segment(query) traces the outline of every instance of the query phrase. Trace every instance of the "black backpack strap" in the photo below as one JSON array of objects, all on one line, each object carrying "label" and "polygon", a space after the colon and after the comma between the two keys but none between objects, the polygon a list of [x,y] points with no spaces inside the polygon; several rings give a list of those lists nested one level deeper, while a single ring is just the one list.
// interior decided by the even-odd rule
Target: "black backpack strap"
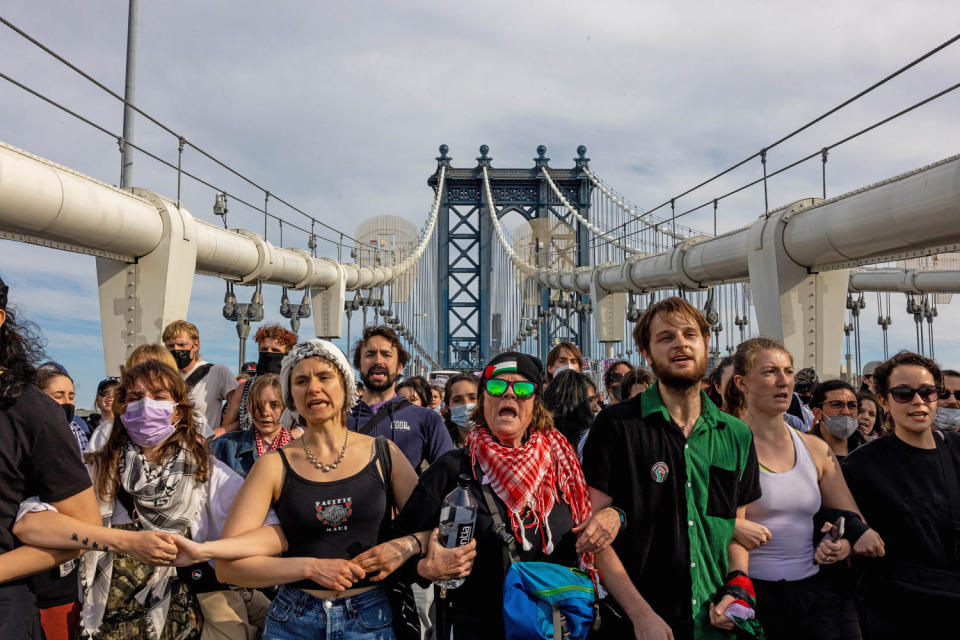
[{"label": "black backpack strap", "polygon": [[379,537],[381,542],[389,539],[390,532],[392,528],[392,522],[396,511],[392,483],[392,459],[387,438],[378,435],[375,440],[375,446],[376,456],[383,476],[383,480],[385,488],[385,511],[383,519],[381,523]]},{"label": "black backpack strap", "polygon": [[135,512],[135,506],[134,501],[130,493],[124,488],[120,482],[118,482],[116,488],[115,497],[121,504],[126,511],[133,522],[136,522],[137,518]]},{"label": "black backpack strap", "polygon": [[960,559],[960,487],[952,455],[946,444],[945,436],[938,433],[939,437],[934,437],[937,453],[940,461],[945,483],[945,489],[948,499],[948,504],[954,535],[954,554],[956,559]]},{"label": "black backpack strap", "polygon": [[207,363],[198,367],[186,378],[185,382],[191,389],[205,377],[214,366],[212,363]]},{"label": "black backpack strap", "polygon": [[362,427],[358,428],[357,432],[366,435],[370,435],[374,428],[388,417],[392,419],[392,413],[397,410],[403,409],[412,403],[405,399],[395,403],[389,400],[383,405],[379,409]]},{"label": "black backpack strap", "polygon": [[505,575],[511,565],[519,560],[519,553],[516,547],[516,540],[514,536],[504,523],[489,483],[482,483],[482,472],[477,466],[477,477],[480,481],[485,502],[493,522],[493,533],[502,543],[501,547],[503,566]]}]

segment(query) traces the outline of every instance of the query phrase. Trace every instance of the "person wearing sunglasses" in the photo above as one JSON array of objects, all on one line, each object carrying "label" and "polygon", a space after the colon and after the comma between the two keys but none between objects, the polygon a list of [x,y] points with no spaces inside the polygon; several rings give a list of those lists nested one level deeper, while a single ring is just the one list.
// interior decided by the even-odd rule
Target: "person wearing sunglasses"
[{"label": "person wearing sunglasses", "polygon": [[943,387],[934,422],[935,428],[943,430],[957,430],[960,426],[960,372],[951,369],[943,370]]},{"label": "person wearing sunglasses", "polygon": [[852,386],[843,380],[833,379],[818,384],[813,393],[810,404],[814,417],[814,425],[810,433],[824,440],[829,445],[837,459],[841,461],[851,452],[865,442],[864,436],[859,432],[858,418],[860,406],[855,391]]},{"label": "person wearing sunglasses", "polygon": [[603,374],[603,380],[606,391],[606,396],[609,400],[610,406],[618,403],[622,401],[621,384],[623,378],[633,367],[627,360],[619,360],[610,364]]},{"label": "person wearing sunglasses", "polygon": [[586,552],[585,527],[591,516],[589,496],[577,456],[568,440],[554,428],[551,414],[542,403],[543,366],[538,358],[515,352],[505,352],[493,358],[483,370],[476,406],[469,418],[473,425],[465,447],[445,453],[424,472],[399,517],[400,532],[414,534],[435,529],[440,517],[442,500],[455,488],[461,476],[469,478],[469,490],[478,507],[475,529],[475,560],[472,555],[452,575],[435,561],[435,554],[442,549],[433,533],[426,557],[417,564],[418,575],[427,580],[466,578],[460,587],[443,591],[437,599],[437,624],[434,637],[457,640],[503,638],[503,588],[505,573],[502,539],[497,535],[483,486],[487,483],[500,517],[513,538],[521,560],[547,562],[588,569],[593,567],[593,554]]},{"label": "person wearing sunglasses", "polygon": [[960,543],[957,526],[960,516],[955,505],[960,504],[960,433],[933,431],[933,425],[943,383],[942,372],[933,360],[904,350],[876,368],[874,378],[878,401],[886,414],[889,434],[854,451],[842,464],[844,475],[866,521],[883,537],[886,547],[885,558],[868,561],[861,605],[861,626],[866,638],[930,637],[956,624],[956,611],[960,601]]},{"label": "person wearing sunglasses", "polygon": [[113,423],[113,407],[115,392],[119,384],[119,378],[115,377],[107,377],[99,382],[96,393],[94,404],[98,411],[89,415],[86,420],[93,433],[103,423]]}]

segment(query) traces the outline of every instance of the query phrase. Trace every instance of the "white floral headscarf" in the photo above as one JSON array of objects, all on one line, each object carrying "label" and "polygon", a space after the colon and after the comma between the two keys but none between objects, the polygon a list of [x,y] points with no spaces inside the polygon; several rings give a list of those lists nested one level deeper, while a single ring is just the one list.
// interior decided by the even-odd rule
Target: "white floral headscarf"
[{"label": "white floral headscarf", "polygon": [[306,358],[315,356],[320,357],[334,365],[343,375],[345,386],[345,408],[349,410],[357,403],[358,397],[354,371],[342,350],[329,341],[320,339],[313,339],[295,345],[282,361],[280,378],[283,397],[286,407],[295,420],[299,417],[292,396],[290,386],[290,379],[293,369],[297,363]]}]

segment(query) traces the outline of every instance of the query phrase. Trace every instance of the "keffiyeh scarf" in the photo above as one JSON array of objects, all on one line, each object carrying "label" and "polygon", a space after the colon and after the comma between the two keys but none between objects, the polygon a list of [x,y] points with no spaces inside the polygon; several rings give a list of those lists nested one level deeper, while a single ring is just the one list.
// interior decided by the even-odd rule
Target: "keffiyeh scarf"
[{"label": "keffiyeh scarf", "polygon": [[[189,531],[206,502],[205,486],[196,481],[197,465],[185,448],[157,465],[148,462],[139,446],[128,442],[121,457],[118,470],[119,482],[133,499],[136,514],[129,514],[145,530],[160,531],[189,535]],[[87,637],[93,636],[102,624],[113,571],[113,552],[89,551],[84,556],[82,577],[85,594],[85,602],[82,612],[81,626]],[[144,588],[134,595],[138,601],[147,607],[150,637],[160,639],[170,604],[172,578],[176,575],[176,567],[157,566]],[[99,500],[103,526],[110,527],[115,504],[119,501],[115,498],[110,503]]]},{"label": "keffiyeh scarf", "polygon": [[[532,545],[526,538],[525,529],[540,526],[542,550],[549,555],[554,549],[548,517],[559,497],[569,506],[575,524],[584,523],[592,514],[587,486],[576,453],[563,435],[552,429],[532,432],[522,446],[514,448],[505,447],[497,442],[486,427],[477,427],[470,432],[467,442],[473,469],[479,466],[494,492],[507,506],[513,531],[524,550],[532,550]],[[594,573],[593,554],[581,554],[581,567]]]},{"label": "keffiyeh scarf", "polygon": [[258,457],[263,455],[267,450],[275,450],[284,447],[292,441],[292,437],[289,430],[285,427],[281,427],[280,431],[271,444],[267,444],[258,432],[254,432],[256,448]]}]

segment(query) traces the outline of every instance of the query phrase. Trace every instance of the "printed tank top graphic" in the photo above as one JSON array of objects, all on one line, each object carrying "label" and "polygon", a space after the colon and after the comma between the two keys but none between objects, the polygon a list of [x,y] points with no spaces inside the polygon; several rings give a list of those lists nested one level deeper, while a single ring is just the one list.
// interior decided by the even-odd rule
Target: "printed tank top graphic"
[{"label": "printed tank top graphic", "polygon": [[353,501],[352,497],[345,497],[341,498],[333,498],[315,502],[316,517],[324,527],[324,531],[328,533],[335,532],[343,532],[349,530],[349,522],[353,512]]}]

